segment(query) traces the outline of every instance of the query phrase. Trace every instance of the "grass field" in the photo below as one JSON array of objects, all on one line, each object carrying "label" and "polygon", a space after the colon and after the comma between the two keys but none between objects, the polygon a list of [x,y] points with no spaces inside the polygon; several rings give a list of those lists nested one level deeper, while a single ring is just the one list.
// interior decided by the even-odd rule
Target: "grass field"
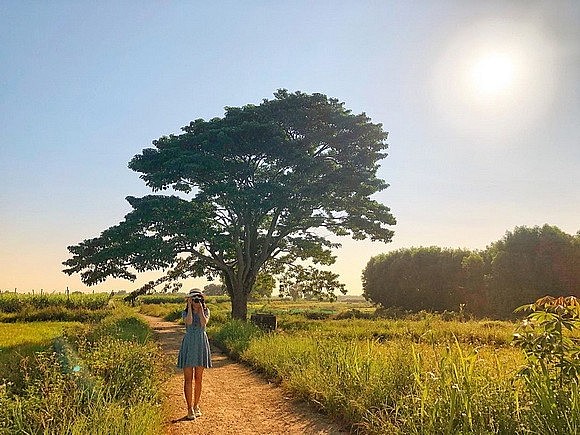
[{"label": "grass field", "polygon": [[[564,373],[553,365],[541,371],[512,340],[517,323],[485,319],[477,320],[466,318],[457,313],[404,313],[394,310],[377,310],[367,303],[358,301],[325,302],[276,300],[251,302],[249,312],[275,313],[278,321],[277,331],[265,333],[250,323],[231,321],[228,298],[207,298],[211,316],[208,332],[212,340],[228,350],[232,356],[250,365],[322,411],[345,421],[355,433],[370,434],[567,434],[580,432],[580,397],[577,377],[558,384],[552,374]],[[94,310],[107,312],[106,317],[98,323],[43,322],[0,324],[0,380],[0,433],[158,433],[161,422],[158,406],[161,356],[150,340],[150,330],[130,309],[108,301],[106,307],[94,305]],[[174,295],[155,295],[142,298],[137,309],[141,312],[180,322],[184,299]],[[576,343],[580,336],[578,330],[567,335],[567,343]],[[28,361],[13,375],[16,359]],[[47,422],[41,415],[59,415]],[[517,374],[527,364],[526,376]],[[30,310],[30,304],[21,304],[23,311]],[[37,352],[48,347],[57,352]],[[72,311],[87,309],[80,305]]]},{"label": "grass field", "polygon": [[0,322],[22,322],[45,321],[79,321],[84,322],[97,321],[105,317],[112,307],[110,294],[74,294],[70,295],[60,294],[44,294],[38,295],[7,293],[0,293]]},{"label": "grass field", "polygon": [[[467,319],[455,313],[401,313],[394,315],[375,310],[367,304],[276,301],[251,303],[248,312],[268,312],[277,315],[278,328],[275,332],[265,333],[248,323],[227,320],[229,307],[225,301],[209,300],[209,308],[221,315],[210,322],[209,332],[213,340],[227,349],[231,355],[252,366],[324,412],[346,421],[354,432],[377,434],[533,434],[567,434],[580,432],[580,398],[577,379],[558,387],[548,371],[533,370],[525,376],[517,375],[528,362],[521,348],[513,345],[512,338],[518,324],[512,322]],[[182,309],[182,304],[174,302],[154,309],[171,317]],[[580,334],[576,331],[568,336],[577,338]]]},{"label": "grass field", "polygon": [[[105,303],[93,304],[95,298],[65,309],[74,312],[99,312],[100,321],[86,323],[45,321],[0,323],[0,434],[27,433],[90,434],[159,434],[162,425],[160,386],[165,376],[163,369],[164,358],[156,344],[151,341],[151,332],[146,323],[129,308],[121,306],[110,307],[106,296]],[[14,310],[15,314],[49,309],[63,302],[61,298],[48,299],[49,306],[31,308],[30,300],[20,304],[20,310]]]},{"label": "grass field", "polygon": [[50,322],[28,323],[20,322],[18,323],[0,323],[0,352],[3,352],[10,348],[18,346],[27,345],[38,346],[39,350],[51,344],[52,340],[57,337],[62,335],[64,329],[73,325],[77,325],[77,322]]}]

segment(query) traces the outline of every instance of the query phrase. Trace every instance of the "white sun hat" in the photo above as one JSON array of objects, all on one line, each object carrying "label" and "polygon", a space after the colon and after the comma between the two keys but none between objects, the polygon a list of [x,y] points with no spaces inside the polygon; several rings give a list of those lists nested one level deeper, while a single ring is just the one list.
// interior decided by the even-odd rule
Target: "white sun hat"
[{"label": "white sun hat", "polygon": [[197,289],[191,289],[187,295],[186,294],[186,298],[194,297],[196,296],[201,297],[203,298],[204,296],[201,290]]}]

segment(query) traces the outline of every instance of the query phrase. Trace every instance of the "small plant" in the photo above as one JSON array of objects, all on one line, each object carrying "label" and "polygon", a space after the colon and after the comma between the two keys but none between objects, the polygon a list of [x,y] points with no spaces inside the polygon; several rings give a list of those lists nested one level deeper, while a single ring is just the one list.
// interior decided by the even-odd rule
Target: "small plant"
[{"label": "small plant", "polygon": [[519,377],[523,380],[526,387],[525,396],[527,405],[525,411],[529,427],[533,433],[559,434],[578,433],[580,429],[580,393],[578,377],[580,373],[580,338],[574,333],[580,328],[580,304],[577,298],[571,296],[554,298],[547,296],[529,305],[518,308],[518,311],[532,311],[527,317],[514,336],[514,343],[520,346],[524,351],[527,363],[519,372]]},{"label": "small plant", "polygon": [[518,345],[523,349],[527,359],[527,364],[521,372],[523,376],[539,367],[544,374],[557,383],[561,389],[568,380],[576,380],[580,374],[580,338],[571,336],[571,332],[580,328],[580,301],[573,296],[556,298],[547,296],[538,300],[534,303],[517,308],[516,311],[533,311],[527,317],[514,336],[514,344]]},{"label": "small plant", "polygon": [[249,346],[252,340],[264,334],[258,327],[250,323],[237,320],[231,320],[226,323],[221,325],[215,334],[212,330],[210,333],[211,339],[229,354],[233,359],[239,359],[241,355]]}]

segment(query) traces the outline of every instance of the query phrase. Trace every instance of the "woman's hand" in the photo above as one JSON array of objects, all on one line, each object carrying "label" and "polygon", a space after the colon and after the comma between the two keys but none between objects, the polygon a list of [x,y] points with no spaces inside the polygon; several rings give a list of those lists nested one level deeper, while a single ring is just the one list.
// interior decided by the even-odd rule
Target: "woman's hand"
[{"label": "woman's hand", "polygon": [[184,317],[184,321],[186,325],[190,325],[193,321],[193,317],[192,312],[193,311],[192,302],[191,298],[186,298],[187,309],[187,313],[185,319]]}]

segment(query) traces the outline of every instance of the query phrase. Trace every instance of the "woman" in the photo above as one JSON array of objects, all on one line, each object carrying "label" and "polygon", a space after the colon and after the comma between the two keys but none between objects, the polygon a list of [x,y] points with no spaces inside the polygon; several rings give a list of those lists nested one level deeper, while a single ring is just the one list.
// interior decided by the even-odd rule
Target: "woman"
[{"label": "woman", "polygon": [[[183,339],[178,356],[177,367],[183,369],[184,377],[184,393],[188,409],[187,419],[194,419],[202,415],[199,407],[202,385],[203,370],[212,366],[211,359],[211,355],[208,338],[205,329],[210,316],[208,308],[206,307],[203,294],[198,290],[191,290],[186,297],[186,307],[182,314],[186,328],[186,333]],[[195,382],[195,387],[193,391],[192,384],[193,379]]]}]

